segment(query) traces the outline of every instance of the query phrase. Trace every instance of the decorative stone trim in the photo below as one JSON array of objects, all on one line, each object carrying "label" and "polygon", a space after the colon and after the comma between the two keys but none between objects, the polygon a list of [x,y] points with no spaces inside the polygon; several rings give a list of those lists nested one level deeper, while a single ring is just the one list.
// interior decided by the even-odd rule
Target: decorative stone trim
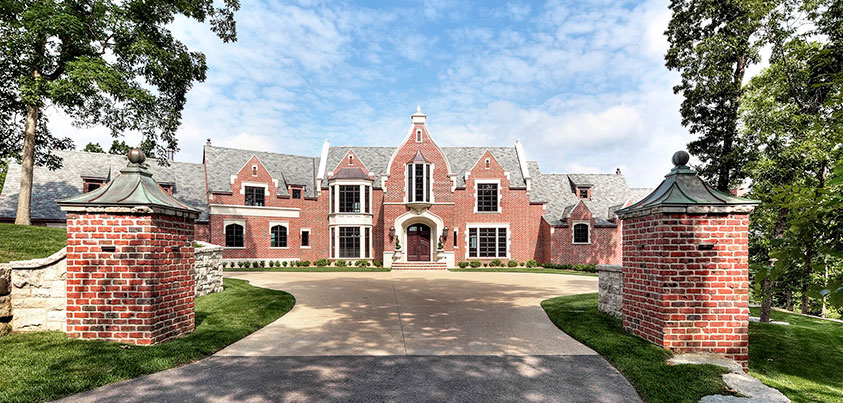
[{"label": "decorative stone trim", "polygon": [[598,264],[597,269],[599,278],[598,289],[598,309],[602,312],[621,319],[623,307],[623,282],[622,265]]},{"label": "decorative stone trim", "polygon": [[660,213],[693,214],[720,214],[743,213],[750,213],[755,207],[754,203],[745,205],[703,206],[698,205],[688,206],[664,206],[632,211],[627,213],[618,212],[617,214],[620,219],[626,219],[647,216]]},{"label": "decorative stone trim", "polygon": [[114,214],[157,214],[195,219],[199,216],[198,212],[186,210],[180,210],[156,206],[93,206],[62,204],[60,209],[66,213],[89,214],[111,213]]},{"label": "decorative stone trim", "polygon": [[24,261],[14,261],[10,263],[12,288],[10,297],[12,310],[11,330],[15,332],[25,332],[50,330],[66,331],[66,279],[67,275],[66,258],[66,247],[48,257]]}]

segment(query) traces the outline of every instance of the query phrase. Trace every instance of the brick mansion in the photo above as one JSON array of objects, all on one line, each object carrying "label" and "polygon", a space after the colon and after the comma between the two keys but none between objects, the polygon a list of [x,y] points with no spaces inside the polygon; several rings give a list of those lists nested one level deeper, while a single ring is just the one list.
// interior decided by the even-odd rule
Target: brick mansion
[{"label": "brick mansion", "polygon": [[[428,130],[425,115],[419,111],[412,115],[409,131],[393,147],[333,146],[326,140],[319,156],[301,156],[214,146],[209,139],[201,163],[147,161],[155,182],[181,202],[202,212],[196,223],[196,239],[225,246],[224,259],[233,261],[254,260],[282,261],[332,259],[383,261],[384,267],[454,266],[461,261],[492,259],[560,263],[621,263],[621,222],[614,212],[645,197],[652,189],[630,188],[621,172],[606,174],[541,173],[537,162],[528,160],[522,144],[516,141],[513,147],[439,147]],[[126,156],[70,151],[55,151],[64,163],[58,170],[35,167],[31,218],[37,225],[64,225],[66,218],[55,200],[98,190],[126,167]],[[0,197],[0,222],[14,221],[20,183],[20,165],[11,164]]]}]

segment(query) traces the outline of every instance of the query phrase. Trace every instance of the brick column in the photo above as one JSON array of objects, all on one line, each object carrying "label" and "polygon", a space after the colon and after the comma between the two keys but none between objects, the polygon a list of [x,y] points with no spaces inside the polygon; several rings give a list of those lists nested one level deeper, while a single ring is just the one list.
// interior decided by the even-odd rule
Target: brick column
[{"label": "brick column", "polygon": [[624,329],[653,343],[678,353],[698,352],[718,354],[736,360],[746,368],[748,357],[748,289],[748,216],[755,202],[717,192],[700,181],[696,174],[684,165],[688,160],[680,158],[678,165],[655,192],[638,203],[618,212],[623,221],[623,307],[622,316]]},{"label": "brick column", "polygon": [[193,331],[195,286],[192,274],[194,262],[194,221],[199,212],[180,203],[156,184],[144,164],[145,156],[137,149],[129,154],[130,163],[116,178],[101,189],[59,201],[62,208],[67,214],[67,276],[66,287],[67,309],[67,334],[69,338],[100,339],[142,345],[151,345],[182,336]]}]

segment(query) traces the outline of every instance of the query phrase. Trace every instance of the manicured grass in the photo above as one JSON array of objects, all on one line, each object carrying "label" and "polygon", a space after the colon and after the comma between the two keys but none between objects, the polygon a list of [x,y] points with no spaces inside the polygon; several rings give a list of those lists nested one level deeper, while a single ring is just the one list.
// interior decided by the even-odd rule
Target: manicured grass
[{"label": "manicured grass", "polygon": [[224,268],[224,272],[389,272],[390,268],[378,267],[358,267],[285,267],[241,268]]},{"label": "manicured grass", "polygon": [[0,263],[12,261],[33,259],[47,257],[63,248],[66,244],[66,229],[60,228],[29,226],[25,226],[10,224],[0,224]]},{"label": "manicured grass", "polygon": [[263,327],[288,312],[295,303],[294,296],[284,292],[254,287],[242,280],[224,279],[224,292],[196,298],[196,330],[190,335],[155,346],[129,346],[110,342],[67,339],[63,333],[50,332],[8,335],[0,339],[0,402],[25,402],[50,400],[91,389],[103,385],[183,365],[207,356]]},{"label": "manicured grass", "polygon": [[[778,389],[794,402],[843,402],[843,324],[777,311],[771,313],[772,320],[790,322],[789,326],[750,322],[749,340],[750,359],[749,366],[750,374],[758,378],[764,383]],[[759,316],[759,310],[755,308],[750,310],[754,316]]]},{"label": "manicured grass", "polygon": [[479,268],[453,268],[448,270],[455,272],[501,272],[524,273],[564,274],[567,275],[596,276],[599,274],[580,271],[553,269],[548,269],[537,267],[538,268],[517,267],[513,268],[505,267],[498,267],[494,268],[484,267]]},{"label": "manicured grass", "polygon": [[670,352],[623,331],[620,321],[597,310],[597,294],[580,295],[560,297],[545,300],[541,304],[554,324],[564,332],[595,350],[621,372],[637,390],[645,402],[698,402],[703,396],[715,394],[729,394],[721,376],[727,370],[713,365],[667,365],[666,360],[671,356]]}]

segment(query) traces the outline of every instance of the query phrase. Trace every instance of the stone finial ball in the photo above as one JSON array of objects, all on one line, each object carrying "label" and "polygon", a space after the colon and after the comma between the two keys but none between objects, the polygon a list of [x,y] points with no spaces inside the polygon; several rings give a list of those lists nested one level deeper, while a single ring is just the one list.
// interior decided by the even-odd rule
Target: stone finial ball
[{"label": "stone finial ball", "polygon": [[672,161],[675,166],[685,166],[689,162],[690,156],[686,151],[677,151],[677,152],[673,154]]},{"label": "stone finial ball", "polygon": [[141,164],[145,162],[146,158],[145,154],[140,149],[136,148],[132,148],[129,152],[128,154],[128,158],[131,163],[137,164]]}]

